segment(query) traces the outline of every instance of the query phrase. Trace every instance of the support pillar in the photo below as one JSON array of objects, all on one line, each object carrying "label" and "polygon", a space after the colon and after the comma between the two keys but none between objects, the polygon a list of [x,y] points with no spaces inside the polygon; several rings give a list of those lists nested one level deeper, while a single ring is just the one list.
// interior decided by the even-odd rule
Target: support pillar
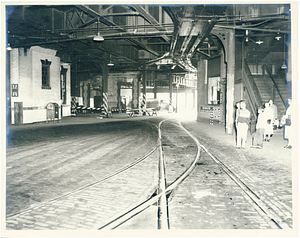
[{"label": "support pillar", "polygon": [[193,102],[193,108],[194,110],[196,105],[195,101],[196,103],[195,92],[197,90],[193,89],[192,90],[193,100],[192,98]]},{"label": "support pillar", "polygon": [[234,86],[235,66],[235,31],[233,30],[229,30],[228,35],[229,38],[227,42],[228,43],[227,52],[227,83],[226,108],[226,133],[228,134],[232,134],[233,132],[234,118]]},{"label": "support pillar", "polygon": [[137,109],[139,107],[138,103],[139,99],[138,91],[140,90],[138,90],[139,84],[139,80],[137,76],[135,76],[132,81],[132,107],[133,109]]},{"label": "support pillar", "polygon": [[157,97],[157,81],[154,81],[154,89],[153,90],[155,100]]},{"label": "support pillar", "polygon": [[122,109],[121,98],[121,83],[119,80],[117,83],[117,101],[119,112],[120,113],[121,113],[123,108]]},{"label": "support pillar", "polygon": [[222,53],[221,57],[221,61],[220,68],[221,66],[220,73],[220,81],[221,79],[220,88],[221,92],[220,105],[220,115],[221,113],[220,121],[223,123],[225,123],[226,104],[225,95],[226,97],[226,66],[225,62],[224,53]]},{"label": "support pillar", "polygon": [[203,105],[206,105],[207,86],[207,60],[203,59],[205,58],[200,58],[197,64],[197,120],[199,121],[203,120],[203,117],[201,117],[201,113],[200,113],[202,104]]},{"label": "support pillar", "polygon": [[187,95],[186,87],[184,91],[185,91],[185,109],[187,109],[188,93]]},{"label": "support pillar", "polygon": [[107,116],[108,116],[108,76],[109,68],[106,63],[101,65],[102,69],[102,101],[102,105]]},{"label": "support pillar", "polygon": [[169,112],[173,112],[173,105],[172,107],[173,101],[172,103],[173,99],[172,101],[173,89],[173,80],[172,75],[169,71]]},{"label": "support pillar", "polygon": [[11,70],[10,53],[11,51],[6,50],[6,110],[7,112],[6,117],[7,121],[7,125],[11,125],[12,124],[11,111]]},{"label": "support pillar", "polygon": [[146,69],[144,66],[143,77],[143,91],[142,89],[143,95],[141,108],[146,108],[146,89],[147,73]]}]

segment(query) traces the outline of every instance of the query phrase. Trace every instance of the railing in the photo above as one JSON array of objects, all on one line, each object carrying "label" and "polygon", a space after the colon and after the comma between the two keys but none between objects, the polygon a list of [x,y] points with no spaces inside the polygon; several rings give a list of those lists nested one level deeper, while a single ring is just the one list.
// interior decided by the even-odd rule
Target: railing
[{"label": "railing", "polygon": [[270,71],[266,65],[264,65],[263,64],[262,69],[265,69],[271,80],[272,80],[273,84],[277,91],[279,96],[280,96],[281,99],[283,104],[285,105],[285,102],[280,92],[276,82],[275,81]]},{"label": "railing", "polygon": [[255,83],[252,77],[252,75],[246,60],[244,60],[243,81],[246,87],[247,92],[249,97],[249,105],[252,113],[255,118],[256,120],[257,118],[257,112],[258,108],[262,105],[262,100],[256,84]]}]

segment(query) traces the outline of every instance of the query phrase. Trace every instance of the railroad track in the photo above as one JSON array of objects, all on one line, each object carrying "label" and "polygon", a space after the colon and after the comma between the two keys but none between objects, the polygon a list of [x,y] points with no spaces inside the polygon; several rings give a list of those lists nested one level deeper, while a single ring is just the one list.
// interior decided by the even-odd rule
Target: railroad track
[{"label": "railroad track", "polygon": [[[154,204],[157,206],[157,217],[151,219],[157,219],[157,229],[170,229],[168,204],[179,184],[189,176],[195,168],[202,153],[206,153],[242,190],[257,208],[274,224],[280,229],[287,227],[281,224],[280,219],[270,206],[266,203],[228,168],[221,160],[216,157],[204,146],[187,130],[178,122],[171,119],[167,119],[163,120],[158,123],[159,118],[152,121],[157,124],[158,134],[158,140],[156,146],[150,149],[148,153],[114,172],[94,182],[71,191],[47,201],[36,205],[6,217],[10,220],[19,215],[25,214],[30,211],[53,204],[65,198],[72,197],[79,193],[83,193],[91,189],[99,189],[99,185],[111,179],[115,179],[140,165],[157,152],[158,156],[158,175],[157,182],[151,190],[153,192],[144,196],[145,198],[134,204],[119,212],[114,216],[110,216],[110,220],[97,221],[90,229],[98,229],[100,230],[113,229],[120,227],[137,215],[141,213]],[[146,121],[143,123],[150,123]]]},{"label": "railroad track", "polygon": [[[79,194],[89,193],[90,190],[95,189],[101,184],[107,181],[115,179],[117,180],[122,174],[129,173],[128,170],[134,170],[138,166],[144,162],[150,157],[159,149],[159,155],[160,171],[164,171],[163,164],[165,163],[162,159],[162,148],[160,129],[159,132],[160,136],[156,145],[146,154],[139,159],[135,159],[132,163],[128,164],[115,172],[101,178],[94,182],[88,184],[45,201],[33,204],[29,207],[27,209],[23,209],[17,212],[7,215],[7,223],[9,228],[13,229],[14,225],[19,221],[25,222],[24,227],[28,228],[31,227],[35,227],[35,224],[40,224],[44,221],[48,221],[47,217],[50,218],[51,213],[50,213],[54,206],[54,210],[61,210],[61,207],[65,204],[70,204],[70,201],[84,200],[86,196],[79,196]],[[160,226],[164,226],[165,222],[161,218],[162,216],[166,216],[166,212],[161,212],[164,207],[165,202],[159,201],[161,198],[160,191],[162,190],[165,194],[164,198],[169,195],[174,187],[180,182],[180,178],[176,180],[171,183],[166,187],[162,188],[162,184],[166,185],[166,181],[160,173],[160,185],[156,184],[151,190],[153,190],[155,195],[150,194],[150,202],[144,200],[144,203],[148,204],[157,202],[157,200],[161,205],[159,214]],[[35,214],[38,211],[43,211],[44,214],[40,215]],[[63,212],[57,214],[57,217],[63,217]],[[56,229],[54,225],[50,225],[51,229]],[[158,121],[157,118],[154,122],[156,125]],[[57,230],[62,228],[59,224]],[[105,220],[97,222],[100,224]],[[36,220],[35,216],[40,217]],[[161,122],[157,128],[164,122]],[[135,174],[135,172],[131,172],[131,174]],[[184,178],[184,174],[180,177]],[[146,121],[142,123],[149,123]],[[77,208],[74,206],[74,210]],[[153,123],[150,123],[151,124],[153,127]],[[46,217],[43,219],[42,217]],[[107,222],[107,224],[111,222]],[[17,229],[21,229],[20,227]]]},{"label": "railroad track", "polygon": [[[159,168],[159,185],[157,189],[158,192],[148,199],[139,204],[100,228],[98,229],[113,229],[117,228],[145,210],[153,204],[158,204],[157,221],[158,219],[158,229],[170,229],[168,205],[172,193],[183,180],[188,177],[195,167],[201,153],[206,153],[227,175],[243,192],[248,197],[248,201],[259,210],[261,211],[261,215],[265,217],[265,219],[269,220],[268,224],[272,223],[274,224],[273,228],[277,228],[281,229],[286,228],[292,228],[287,225],[280,222],[280,217],[273,211],[275,210],[266,203],[237,176],[219,159],[216,157],[203,145],[188,131],[179,123],[171,122],[165,128],[171,129],[173,132],[172,136],[167,139],[163,140],[162,124],[168,120],[165,120],[159,123]],[[188,168],[183,172],[176,170],[176,173],[171,173],[174,169],[174,165],[171,158],[167,158],[164,153],[168,152],[168,147],[173,145],[175,147],[174,141],[169,141],[171,137],[173,139],[179,134],[174,132],[174,128],[184,131],[194,142],[197,146],[197,154],[191,162]],[[169,168],[166,164],[170,164]],[[179,172],[180,176],[177,176]]]},{"label": "railroad track", "polygon": [[[172,136],[167,137],[162,131],[162,125],[170,120],[167,119],[160,122],[158,126],[159,167],[158,186],[153,196],[132,207],[126,212],[99,228],[99,230],[106,229],[115,229],[154,204],[158,204],[157,219],[158,229],[170,229],[168,213],[168,198],[181,182],[188,177],[195,167],[201,153],[201,149],[200,144],[197,139],[180,124],[172,122],[165,128],[169,130],[169,133],[172,132]],[[181,150],[187,147],[192,140],[195,145],[194,157],[188,160],[184,166],[183,163],[179,163],[179,170],[174,171],[174,167],[166,167],[166,164],[172,164],[172,158],[166,158],[169,151],[165,149],[170,146],[179,148]],[[179,141],[186,144],[180,146],[175,144],[183,134],[181,133],[186,133],[185,137],[190,137],[190,140],[186,141]],[[181,130],[178,132],[174,132],[174,129]],[[186,158],[187,154],[185,150],[184,157]]]}]

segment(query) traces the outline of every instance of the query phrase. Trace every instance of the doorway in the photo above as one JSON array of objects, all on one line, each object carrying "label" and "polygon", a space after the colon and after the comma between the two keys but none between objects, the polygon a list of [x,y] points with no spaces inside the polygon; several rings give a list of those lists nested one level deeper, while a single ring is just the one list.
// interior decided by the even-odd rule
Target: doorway
[{"label": "doorway", "polygon": [[22,125],[23,123],[23,102],[14,102],[14,111],[15,125]]}]

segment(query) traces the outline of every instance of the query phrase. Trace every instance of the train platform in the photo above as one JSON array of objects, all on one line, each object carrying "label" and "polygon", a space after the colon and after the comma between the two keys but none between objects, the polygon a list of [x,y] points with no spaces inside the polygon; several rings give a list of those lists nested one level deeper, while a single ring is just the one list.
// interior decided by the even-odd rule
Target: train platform
[{"label": "train platform", "polygon": [[294,191],[297,187],[297,179],[298,169],[297,158],[298,148],[285,149],[286,142],[283,138],[283,129],[275,131],[269,143],[265,142],[262,149],[251,148],[251,136],[248,132],[248,142],[245,149],[236,149],[235,144],[235,132],[231,135],[225,133],[225,126],[216,122],[212,125],[208,121],[196,121],[196,115],[183,113],[159,113],[158,117],[154,116],[147,116],[128,118],[126,113],[121,114],[113,114],[112,118],[102,118],[96,114],[82,114],[75,117],[70,117],[64,118],[58,122],[38,123],[14,126],[7,126],[8,131],[21,130],[25,130],[33,128],[40,128],[56,126],[75,125],[94,123],[109,122],[127,120],[146,120],[154,117],[158,119],[161,117],[180,120],[185,128],[189,130],[209,152],[227,166],[227,168],[236,174],[240,180],[248,186],[261,200],[266,201],[266,208],[271,214],[275,214],[274,219],[278,221],[283,227],[288,229],[296,227],[295,211],[293,211],[298,200],[297,199],[298,193]]}]

